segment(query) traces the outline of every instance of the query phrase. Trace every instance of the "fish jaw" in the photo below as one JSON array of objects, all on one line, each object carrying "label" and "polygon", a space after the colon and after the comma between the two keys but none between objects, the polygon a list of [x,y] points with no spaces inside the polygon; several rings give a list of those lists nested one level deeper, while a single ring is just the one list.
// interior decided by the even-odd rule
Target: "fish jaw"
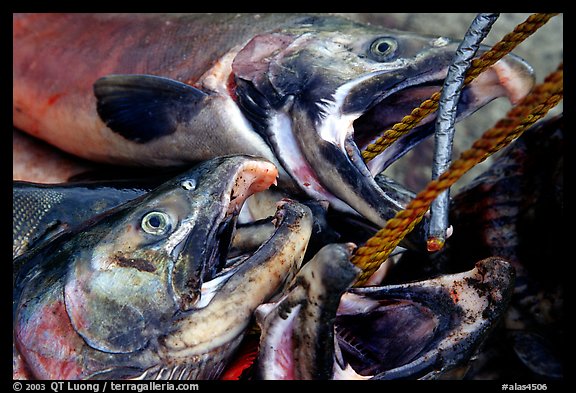
[{"label": "fish jaw", "polygon": [[262,379],[281,380],[292,380],[331,379],[333,371],[333,354],[334,333],[332,329],[325,327],[333,325],[341,294],[350,287],[361,270],[350,263],[350,257],[355,247],[351,242],[346,244],[331,244],[324,247],[309,261],[300,270],[288,288],[288,292],[276,302],[263,304],[256,309],[256,319],[261,329],[260,350],[258,358],[258,377]]},{"label": "fish jaw", "polygon": [[[515,275],[514,269],[508,262],[495,256],[477,262],[475,268],[466,272],[441,276],[429,280],[389,286],[353,288],[342,297],[336,321],[336,331],[344,362],[338,365],[342,369],[351,366],[358,374],[379,379],[416,378],[423,379],[436,379],[470,359],[504,313],[512,295]],[[371,333],[364,336],[354,333],[355,329],[359,332],[364,328]],[[381,331],[372,330],[367,326],[380,326]],[[378,336],[381,340],[379,344],[374,340]],[[376,317],[379,313],[387,318]]]},{"label": "fish jaw", "polygon": [[[314,198],[328,200],[336,209],[353,210],[381,227],[403,206],[377,187],[372,178],[385,167],[379,159],[367,167],[359,151],[378,137],[380,133],[399,120],[434,91],[439,90],[457,48],[457,43],[444,38],[420,36],[415,34],[377,29],[340,21],[324,23],[313,35],[305,26],[298,30],[285,29],[275,34],[256,37],[238,53],[232,65],[237,87],[238,102],[253,124],[269,143],[283,166],[306,193]],[[525,95],[534,82],[530,68],[510,54],[504,62],[515,63],[511,67],[493,66],[500,89],[479,89],[486,84],[479,81],[463,93],[465,97],[473,92],[474,100],[470,100],[466,115],[498,96],[507,95],[515,100]],[[396,160],[415,145],[405,145],[391,160]],[[429,116],[424,122],[431,122],[434,116]],[[337,33],[331,30],[338,25]]]},{"label": "fish jaw", "polygon": [[[347,288],[356,276],[350,272],[350,281],[346,281],[345,257],[340,263],[333,253],[329,262],[319,252],[298,274],[286,294],[276,302],[263,304],[256,310],[256,318],[262,332],[258,362],[258,377],[265,379],[305,379],[324,378],[350,380],[414,378],[435,379],[470,359],[503,314],[510,299],[514,285],[514,270],[508,262],[498,258],[488,258],[477,263],[474,269],[462,273],[446,275],[423,281],[397,285]],[[329,269],[340,274],[340,279],[331,282],[320,278],[328,275],[317,274],[326,266],[339,264],[340,269]],[[333,309],[327,301],[332,296],[340,301]],[[317,325],[322,325],[325,337],[315,335]],[[330,372],[322,374],[317,372],[330,362]],[[329,334],[325,333],[327,325],[333,329]],[[334,243],[326,248],[339,246]]]},{"label": "fish jaw", "polygon": [[[254,194],[265,190],[276,183],[278,172],[276,167],[268,161],[254,157],[240,156],[224,158],[218,172],[210,171],[206,174],[209,179],[218,179],[212,190],[206,190],[200,182],[197,186],[197,192],[201,195],[205,193],[209,195],[205,204],[196,206],[198,212],[193,219],[188,222],[189,229],[183,231],[183,239],[171,252],[176,254],[172,280],[175,295],[180,301],[182,310],[190,309],[198,299],[201,285],[204,280],[209,280],[222,268],[225,263],[235,229],[236,220],[245,200]],[[197,282],[192,282],[191,277],[199,277]]]},{"label": "fish jaw", "polygon": [[214,284],[207,282],[205,286],[213,286],[198,309],[191,310],[179,316],[172,331],[161,338],[159,342],[162,365],[153,367],[147,371],[147,376],[161,376],[173,367],[180,367],[187,370],[183,377],[191,379],[207,379],[218,378],[230,357],[239,344],[257,306],[265,302],[279,290],[284,283],[290,280],[299,268],[305,253],[312,227],[311,211],[305,206],[292,201],[282,201],[276,215],[277,229],[270,239],[259,248],[256,252],[237,267],[214,280]]},{"label": "fish jaw", "polygon": [[[505,96],[511,104],[515,104],[528,94],[535,82],[534,72],[531,66],[518,56],[509,54],[484,71],[467,86],[463,88],[457,111],[456,122],[462,120],[495,99]],[[369,115],[364,115],[356,120],[354,138],[359,148],[363,150],[381,136],[373,130],[388,130],[435,92],[440,90],[445,74],[445,70],[438,74],[438,80],[428,86],[418,86],[410,87],[391,96],[369,110]],[[374,175],[386,170],[389,166],[434,132],[436,114],[434,113],[424,118],[415,128],[399,139],[367,164],[369,170]],[[397,102],[399,108],[394,114],[385,106],[389,100],[392,104],[393,109]],[[486,51],[487,47],[481,46],[477,54],[480,55]]]}]

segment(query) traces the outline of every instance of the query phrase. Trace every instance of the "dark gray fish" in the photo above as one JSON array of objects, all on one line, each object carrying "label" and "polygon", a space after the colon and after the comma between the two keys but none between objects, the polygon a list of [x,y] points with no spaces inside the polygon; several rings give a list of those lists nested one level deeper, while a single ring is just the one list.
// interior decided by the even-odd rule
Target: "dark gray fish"
[{"label": "dark gray fish", "polygon": [[[259,158],[236,156],[210,160],[164,183],[152,191],[112,210],[93,221],[58,236],[15,259],[15,271],[13,300],[14,378],[71,379],[82,378],[151,376],[154,369],[164,377],[215,377],[250,319],[253,308],[273,294],[298,266],[304,254],[310,231],[310,213],[305,207],[285,201],[276,216],[278,228],[270,240],[243,264],[221,272],[221,260],[225,259],[237,214],[247,197],[276,183],[277,170],[271,163]],[[235,312],[203,319],[202,315],[223,312],[226,307],[233,307]],[[216,330],[228,319],[233,329]],[[198,339],[205,340],[203,345],[191,343]],[[241,292],[246,304],[236,299]],[[183,355],[194,351],[194,356]]]},{"label": "dark gray fish", "polygon": [[[561,114],[538,123],[527,130],[498,156],[489,168],[474,179],[453,198],[452,205],[455,238],[450,246],[452,251],[460,257],[467,257],[460,247],[464,238],[475,245],[473,256],[468,253],[468,259],[476,256],[493,255],[500,255],[511,261],[517,269],[538,269],[540,258],[547,258],[549,254],[561,256],[556,247],[556,235],[542,228],[553,228],[562,222],[564,205],[563,192],[564,120]],[[533,249],[534,242],[538,242],[540,247]]]},{"label": "dark gray fish", "polygon": [[[14,125],[71,153],[94,160],[137,165],[178,165],[228,154],[247,154],[265,157],[279,167],[279,185],[292,193],[301,193],[318,200],[328,200],[335,209],[359,214],[381,228],[402,206],[375,184],[373,177],[431,133],[432,116],[367,167],[359,154],[362,149],[441,86],[457,46],[456,41],[364,25],[340,17],[290,14],[202,14],[180,15],[141,14],[34,14],[13,16]],[[509,54],[463,90],[457,117],[463,118],[497,97],[507,96],[514,103],[525,95],[533,84],[532,70],[522,59]]]},{"label": "dark gray fish", "polygon": [[438,379],[451,370],[469,361],[506,311],[514,285],[514,270],[508,262],[499,258],[488,258],[478,262],[472,270],[461,273],[443,275],[428,280],[403,284],[374,287],[353,288],[343,297],[335,325],[338,340],[344,361],[359,374],[377,379]]},{"label": "dark gray fish", "polygon": [[[352,288],[342,294],[337,311],[331,304],[353,280],[354,275],[344,268],[329,274],[317,267],[314,275],[302,277],[297,288],[276,303],[262,306],[267,315],[261,318],[262,334],[258,367],[260,374],[266,378],[303,379],[323,378],[338,379],[440,379],[455,368],[466,365],[504,314],[514,286],[514,270],[508,262],[498,258],[488,258],[477,263],[475,268],[469,271],[405,284]],[[341,281],[334,281],[331,285],[317,285],[324,282],[320,270],[329,277],[339,277]],[[331,255],[335,265],[346,259]],[[326,268],[330,262],[324,261]]]},{"label": "dark gray fish", "polygon": [[[452,269],[470,263],[470,258],[498,255],[512,262],[517,274],[516,286],[506,320],[505,329],[501,330],[490,348],[497,348],[492,354],[486,350],[485,366],[476,368],[469,375],[470,379],[480,372],[502,373],[501,369],[491,366],[506,363],[506,370],[514,370],[515,374],[533,378],[562,379],[564,363],[562,353],[565,343],[565,334],[563,305],[564,281],[561,273],[566,250],[562,236],[569,236],[561,231],[565,221],[564,180],[564,158],[565,146],[563,114],[560,114],[541,121],[527,130],[502,153],[485,172],[479,175],[453,199],[451,221],[454,226],[454,238],[449,240],[446,251],[437,258],[446,266]],[[509,358],[505,348],[516,354],[513,358]]]}]

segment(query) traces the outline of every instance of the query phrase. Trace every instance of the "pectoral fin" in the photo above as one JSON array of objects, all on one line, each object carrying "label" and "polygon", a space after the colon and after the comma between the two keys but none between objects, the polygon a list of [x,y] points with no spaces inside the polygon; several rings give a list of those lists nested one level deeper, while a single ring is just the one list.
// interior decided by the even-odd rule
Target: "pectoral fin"
[{"label": "pectoral fin", "polygon": [[94,85],[94,93],[97,99],[97,112],[105,124],[113,131],[134,142],[143,143],[175,132],[179,124],[189,122],[196,113],[201,109],[203,101],[207,94],[189,85],[167,78],[150,75],[108,75],[97,80]]}]

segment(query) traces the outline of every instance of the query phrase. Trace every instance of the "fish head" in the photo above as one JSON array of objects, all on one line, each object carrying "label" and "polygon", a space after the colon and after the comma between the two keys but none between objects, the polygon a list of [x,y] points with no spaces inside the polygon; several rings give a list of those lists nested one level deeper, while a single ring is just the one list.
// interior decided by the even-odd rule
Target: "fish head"
[{"label": "fish head", "polygon": [[515,270],[509,262],[498,257],[490,257],[477,262],[473,269],[459,273],[441,275],[425,280],[393,285],[359,287],[350,289],[341,299],[335,326],[340,353],[338,360],[337,374],[347,378],[351,369],[363,376],[371,376],[375,379],[438,379],[470,361],[504,315],[511,298],[514,286]]},{"label": "fish head", "polygon": [[[357,141],[368,138],[367,134],[376,134],[397,122],[435,92],[440,90],[460,41],[445,37],[431,36],[358,24],[343,19],[317,18],[302,21],[299,28],[288,29],[275,33],[257,36],[239,52],[234,61],[233,68],[237,78],[251,82],[254,87],[269,103],[273,109],[282,109],[289,97],[294,97],[293,105],[304,112],[322,138],[344,146],[344,138],[351,133],[362,134],[355,136]],[[494,99],[504,96],[515,104],[529,92],[535,82],[532,67],[517,55],[507,55],[463,91],[460,115],[468,115]],[[480,46],[477,56],[487,51],[490,47]],[[359,143],[361,149],[367,143]]]},{"label": "fish head", "polygon": [[[33,250],[37,257],[26,262],[17,278],[14,299],[14,326],[17,357],[33,377],[48,379],[125,379],[206,379],[218,377],[239,344],[257,306],[265,302],[285,285],[301,266],[312,230],[312,212],[304,205],[288,199],[279,202],[273,219],[274,231],[253,254],[240,261],[229,262],[210,279],[207,272],[220,258],[219,252],[231,236],[220,227],[234,224],[233,216],[239,212],[245,198],[274,184],[277,174],[276,167],[266,160],[247,156],[229,156],[207,161],[85,225],[46,244]],[[202,215],[210,215],[212,219],[201,219]],[[197,289],[201,295],[194,299]],[[194,243],[202,238],[205,243]]]},{"label": "fish head", "polygon": [[102,234],[94,247],[83,249],[67,275],[64,289],[67,312],[75,329],[89,345],[102,351],[118,353],[129,353],[142,348],[150,339],[166,329],[175,314],[190,309],[199,298],[201,285],[211,270],[215,270],[230,243],[234,220],[244,201],[250,194],[267,188],[275,182],[277,171],[271,163],[263,159],[241,156],[234,156],[210,160],[172,179],[146,195],[125,205],[98,224],[97,231]]},{"label": "fish head", "polygon": [[[384,204],[371,178],[380,172],[433,132],[435,114],[429,115],[387,154],[366,164],[360,152],[435,92],[440,90],[458,47],[458,41],[443,37],[428,36],[358,24],[344,19],[312,17],[296,27],[254,37],[237,55],[232,65],[237,87],[238,102],[257,130],[265,134],[280,160],[299,185],[312,184],[305,191],[313,196],[342,201],[375,223],[383,225],[392,213],[374,215],[375,206]],[[462,119],[496,98],[504,96],[515,102],[525,96],[535,83],[532,69],[522,58],[508,54],[462,90],[457,119]],[[485,52],[489,48],[483,47],[477,54]],[[285,132],[274,131],[283,127]]]}]

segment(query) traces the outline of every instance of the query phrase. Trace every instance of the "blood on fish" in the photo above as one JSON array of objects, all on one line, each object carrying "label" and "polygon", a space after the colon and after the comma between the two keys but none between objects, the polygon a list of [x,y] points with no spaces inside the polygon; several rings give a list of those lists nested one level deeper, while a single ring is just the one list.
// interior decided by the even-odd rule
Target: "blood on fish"
[{"label": "blood on fish", "polygon": [[232,360],[223,373],[220,379],[223,380],[237,380],[244,379],[244,377],[251,369],[258,356],[259,350],[259,341],[258,337],[249,337],[243,341],[234,359]]},{"label": "blood on fish", "polygon": [[450,292],[450,295],[455,304],[459,302],[459,294],[457,290],[456,289],[452,289]]},{"label": "blood on fish", "polygon": [[232,99],[232,100],[237,101],[237,97],[235,92],[237,87],[236,81],[234,73],[230,73],[228,80],[226,84],[226,89],[229,95]]},{"label": "blood on fish", "polygon": [[47,101],[47,105],[50,106],[51,106],[57,101],[65,94],[63,93],[59,93],[51,95]]}]

